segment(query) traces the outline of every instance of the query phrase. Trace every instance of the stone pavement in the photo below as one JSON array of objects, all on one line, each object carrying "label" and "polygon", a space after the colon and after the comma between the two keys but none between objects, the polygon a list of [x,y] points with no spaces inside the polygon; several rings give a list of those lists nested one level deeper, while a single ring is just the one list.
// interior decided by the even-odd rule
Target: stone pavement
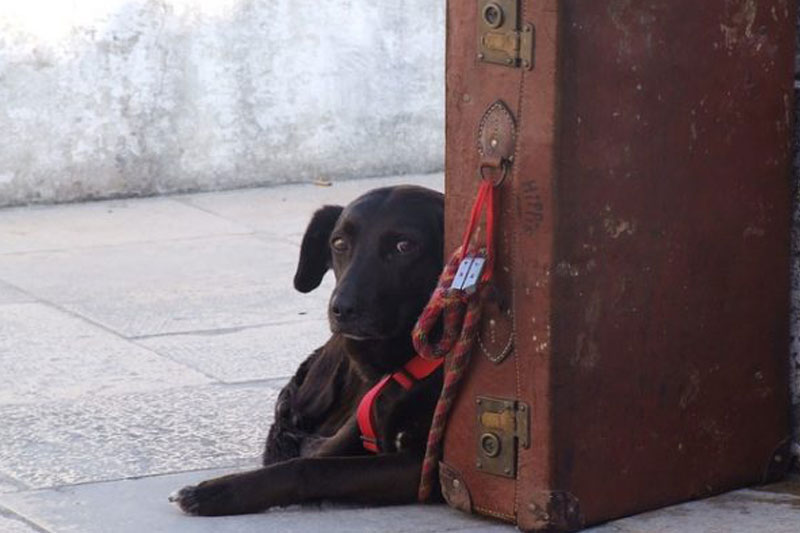
[{"label": "stone pavement", "polygon": [[[384,184],[412,182],[442,189],[441,174],[335,183],[332,187],[301,185],[193,195],[0,210],[0,491],[0,533],[188,531],[194,532],[321,531],[514,531],[511,527],[462,515],[443,506],[412,506],[377,509],[324,505],[280,509],[253,516],[207,519],[186,517],[166,502],[167,494],[186,483],[257,464],[277,392],[300,361],[327,337],[325,309],[332,280],[306,296],[292,290],[292,278],[302,232],[312,211],[324,203],[344,203],[366,190]],[[800,491],[797,484],[778,489],[741,491],[607,524],[594,532],[727,532],[762,531],[794,533],[800,530]]]}]

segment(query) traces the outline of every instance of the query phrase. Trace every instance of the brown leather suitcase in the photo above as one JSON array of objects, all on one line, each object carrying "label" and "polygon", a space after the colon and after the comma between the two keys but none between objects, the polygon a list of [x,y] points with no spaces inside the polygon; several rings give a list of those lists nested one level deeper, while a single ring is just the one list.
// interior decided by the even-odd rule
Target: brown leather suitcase
[{"label": "brown leather suitcase", "polygon": [[440,478],[446,499],[454,507],[516,523],[524,530],[571,530],[606,520],[779,477],[789,461],[788,331],[790,183],[790,146],[795,6],[793,1],[711,0],[450,0],[448,8],[447,48],[446,205],[448,250],[456,249],[484,169],[502,162],[508,173],[496,189],[499,197],[497,289],[485,308],[481,333],[446,431]]}]

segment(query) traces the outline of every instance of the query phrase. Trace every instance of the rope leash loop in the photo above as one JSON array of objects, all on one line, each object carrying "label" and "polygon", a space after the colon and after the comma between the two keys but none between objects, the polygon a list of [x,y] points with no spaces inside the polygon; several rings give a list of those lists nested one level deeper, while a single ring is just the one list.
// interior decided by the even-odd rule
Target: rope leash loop
[{"label": "rope leash loop", "polygon": [[[412,334],[412,339],[416,353],[427,359],[435,359],[443,357],[452,350],[458,337],[459,325],[462,321],[463,309],[463,296],[450,289],[460,262],[457,252],[448,263],[440,277],[435,290],[429,302],[418,319]],[[431,333],[441,316],[443,320],[443,327],[442,334],[439,340],[433,343],[431,337]]]},{"label": "rope leash loop", "polygon": [[[495,190],[504,180],[508,169],[502,160],[483,162],[479,168],[481,183],[464,232],[461,245],[453,254],[443,270],[431,299],[420,316],[411,336],[415,349],[420,356],[429,359],[447,357],[443,386],[434,413],[423,463],[417,499],[423,502],[429,498],[433,485],[433,477],[437,469],[449,413],[456,397],[476,338],[481,316],[481,294],[492,278],[494,266]],[[470,243],[484,210],[486,214],[485,251],[470,252]],[[431,338],[431,332],[441,317],[443,321],[442,337],[434,343]],[[485,174],[484,170],[490,168],[501,171],[501,177],[495,180]]]}]

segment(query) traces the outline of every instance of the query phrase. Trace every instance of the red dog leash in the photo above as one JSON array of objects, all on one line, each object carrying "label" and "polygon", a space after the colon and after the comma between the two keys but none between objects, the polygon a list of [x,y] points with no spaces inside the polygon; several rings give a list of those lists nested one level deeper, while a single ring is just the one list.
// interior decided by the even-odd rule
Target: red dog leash
[{"label": "red dog leash", "polygon": [[[475,340],[480,323],[482,291],[490,281],[493,273],[494,259],[495,188],[502,180],[495,182],[483,176],[483,166],[481,172],[483,178],[463,238],[461,247],[454,253],[439,279],[438,285],[412,332],[412,339],[416,350],[422,357],[437,360],[447,357],[447,365],[442,389],[435,410],[422,468],[417,500],[424,502],[429,498],[433,485],[433,476],[437,470],[448,416],[459,389]],[[486,246],[485,251],[469,253],[469,245],[484,208],[486,212]],[[445,322],[442,337],[436,343],[430,337],[430,333],[440,318]],[[507,169],[500,166],[504,174]]]},{"label": "red dog leash", "polygon": [[393,380],[405,390],[410,390],[416,382],[428,377],[443,364],[444,359],[430,360],[416,355],[403,366],[401,370],[385,376],[363,396],[357,410],[357,420],[361,433],[361,437],[364,448],[373,453],[379,453],[383,450],[376,433],[375,406],[375,402],[389,382]]}]

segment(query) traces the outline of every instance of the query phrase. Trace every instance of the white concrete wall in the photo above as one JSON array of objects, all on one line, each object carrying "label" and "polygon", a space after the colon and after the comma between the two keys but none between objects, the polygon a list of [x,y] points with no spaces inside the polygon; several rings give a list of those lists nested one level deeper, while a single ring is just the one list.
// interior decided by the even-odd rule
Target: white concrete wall
[{"label": "white concrete wall", "polygon": [[0,2],[0,206],[20,203],[66,201],[89,198],[236,187],[325,177],[333,179],[440,170],[443,166],[444,52],[444,0],[395,0],[377,3],[364,0],[10,0]]}]

